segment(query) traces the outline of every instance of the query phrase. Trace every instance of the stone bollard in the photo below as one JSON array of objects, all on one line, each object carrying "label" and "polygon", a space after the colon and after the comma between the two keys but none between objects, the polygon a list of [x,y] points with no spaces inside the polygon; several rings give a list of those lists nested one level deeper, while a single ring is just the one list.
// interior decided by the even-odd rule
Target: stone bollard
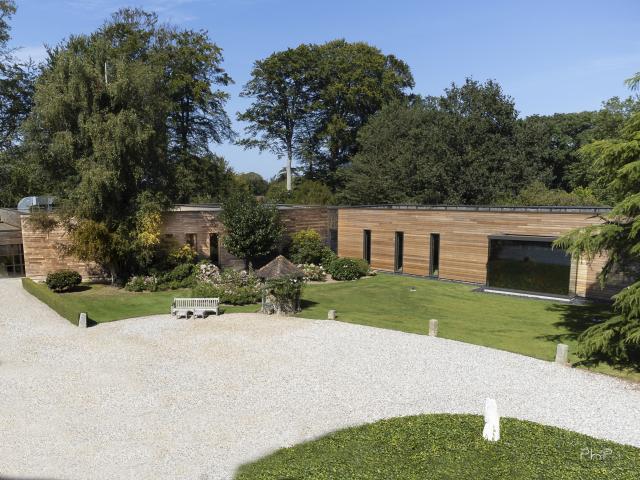
[{"label": "stone bollard", "polygon": [[83,312],[81,313],[80,313],[78,325],[79,328],[87,328],[87,314]]},{"label": "stone bollard", "polygon": [[336,310],[329,310],[328,313],[328,319],[330,320],[334,320],[338,317],[337,316]]},{"label": "stone bollard", "polygon": [[556,354],[555,359],[555,363],[565,366],[568,365],[568,352],[569,348],[568,345],[560,343],[557,346]]},{"label": "stone bollard", "polygon": [[438,335],[438,320],[436,319],[431,319],[429,322],[429,336],[432,336],[437,337]]}]

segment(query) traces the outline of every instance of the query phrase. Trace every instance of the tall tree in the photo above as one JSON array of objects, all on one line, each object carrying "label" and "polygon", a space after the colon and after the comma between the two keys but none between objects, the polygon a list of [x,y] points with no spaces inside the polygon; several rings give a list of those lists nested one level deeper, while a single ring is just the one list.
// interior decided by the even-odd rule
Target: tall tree
[{"label": "tall tree", "polygon": [[[155,224],[148,220],[173,201],[188,201],[196,195],[214,196],[224,175],[231,177],[225,162],[208,151],[208,141],[219,141],[229,135],[229,122],[222,108],[226,96],[214,87],[230,81],[220,66],[219,49],[200,32],[181,31],[159,24],[156,15],[135,9],[122,9],[93,34],[75,36],[52,50],[36,84],[33,111],[26,124],[25,148],[31,163],[38,168],[40,188],[61,198],[66,225],[71,232],[70,239],[78,239],[71,252],[86,260],[96,252],[95,260],[105,264],[115,276],[139,265],[150,256],[144,251],[153,246],[139,238],[155,238],[153,234],[138,236],[143,225]],[[81,245],[83,237],[103,244],[88,249]],[[91,230],[103,232],[93,236],[79,235]]]},{"label": "tall tree", "polygon": [[614,138],[596,141],[582,148],[580,153],[593,161],[597,169],[610,184],[610,188],[617,202],[610,213],[604,217],[604,224],[574,230],[559,240],[558,245],[575,255],[589,260],[600,254],[606,255],[607,262],[601,274],[601,281],[605,282],[613,272],[623,272],[632,283],[614,297],[614,308],[617,314],[611,318],[587,328],[579,338],[579,354],[588,359],[640,368],[640,284],[638,268],[640,258],[640,113],[635,113],[625,123],[619,135]]},{"label": "tall tree", "polygon": [[385,55],[378,49],[362,42],[350,43],[343,40],[337,40],[321,45],[301,45],[297,48],[275,53],[263,60],[256,62],[251,79],[244,87],[242,95],[253,98],[253,104],[237,118],[250,124],[244,130],[251,136],[239,142],[246,147],[257,147],[287,158],[287,191],[291,190],[291,170],[294,160],[302,165],[306,177],[321,180],[335,184],[334,174],[340,166],[346,164],[357,149],[356,136],[358,131],[374,113],[387,103],[404,97],[407,90],[415,85],[408,66],[392,55]]},{"label": "tall tree", "polygon": [[504,94],[497,82],[489,81],[482,83],[469,79],[462,86],[452,85],[443,96],[417,99],[410,104],[396,103],[383,108],[359,133],[360,150],[355,156],[351,165],[342,171],[346,184],[338,201],[349,203],[447,203],[476,204],[490,203],[499,198],[516,194],[524,185],[548,176],[543,167],[530,161],[522,151],[519,144],[517,113],[512,99]]},{"label": "tall tree", "polygon": [[243,88],[241,96],[254,98],[253,102],[249,108],[237,116],[239,120],[248,122],[245,132],[249,135],[238,142],[246,148],[256,148],[269,151],[281,158],[286,157],[287,190],[292,191],[292,165],[308,133],[307,123],[317,89],[313,75],[316,46],[302,44],[296,48],[274,53],[265,59],[255,62],[251,79]]}]

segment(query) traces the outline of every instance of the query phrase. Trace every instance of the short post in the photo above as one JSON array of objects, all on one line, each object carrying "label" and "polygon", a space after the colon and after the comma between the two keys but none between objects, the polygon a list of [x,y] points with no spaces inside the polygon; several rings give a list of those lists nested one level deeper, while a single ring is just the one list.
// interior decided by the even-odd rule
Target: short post
[{"label": "short post", "polygon": [[437,337],[438,335],[438,320],[436,319],[431,319],[429,322],[429,336]]},{"label": "short post", "polygon": [[557,346],[555,359],[555,363],[565,366],[568,365],[568,353],[569,347],[565,344],[559,343]]},{"label": "short post", "polygon": [[85,312],[81,312],[79,317],[78,326],[80,328],[87,328],[87,315]]},{"label": "short post", "polygon": [[328,313],[328,319],[330,320],[334,320],[338,317],[337,316],[336,310],[329,310]]}]

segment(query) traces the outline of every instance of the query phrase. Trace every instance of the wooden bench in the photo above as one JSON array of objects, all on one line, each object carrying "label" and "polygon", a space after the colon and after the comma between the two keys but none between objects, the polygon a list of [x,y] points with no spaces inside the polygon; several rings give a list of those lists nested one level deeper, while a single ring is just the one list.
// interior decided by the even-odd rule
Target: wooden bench
[{"label": "wooden bench", "polygon": [[187,318],[190,312],[195,316],[204,317],[206,313],[215,313],[215,315],[219,315],[219,298],[174,298],[171,308],[171,315],[177,316],[178,318],[183,317]]}]

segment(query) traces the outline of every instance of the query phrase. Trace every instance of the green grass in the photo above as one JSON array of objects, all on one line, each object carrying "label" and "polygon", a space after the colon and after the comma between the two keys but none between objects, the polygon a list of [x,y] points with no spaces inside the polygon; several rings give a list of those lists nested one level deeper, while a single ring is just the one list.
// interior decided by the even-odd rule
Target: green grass
[{"label": "green grass", "polygon": [[[596,318],[610,316],[609,305],[570,305],[546,301],[475,292],[473,286],[426,279],[381,274],[351,282],[317,284],[306,286],[303,296],[303,311],[298,315],[307,318],[327,319],[327,310],[336,309],[340,321],[427,335],[429,319],[439,319],[439,337],[491,347],[550,361],[554,359],[557,342],[568,343],[571,352],[575,352],[578,334]],[[601,364],[592,368],[600,372],[640,381],[640,372],[614,368]],[[571,354],[571,362],[578,362],[579,358]],[[410,291],[410,287],[415,287],[416,291]]]},{"label": "green grass", "polygon": [[[48,305],[62,316],[77,325],[79,312],[86,312],[89,319],[94,322],[101,323],[129,318],[159,314],[168,314],[174,297],[181,297],[190,296],[190,289],[152,292],[132,292],[106,285],[94,284],[84,284],[76,291],[58,294],[50,291],[45,284],[36,283],[28,279],[23,279],[23,285],[26,290]],[[255,312],[260,308],[256,305],[249,305],[245,306],[222,306],[221,311],[230,313],[245,312]]]},{"label": "green grass", "polygon": [[[640,471],[640,449],[592,438],[588,436],[556,428],[519,420],[506,418],[501,420],[501,440],[495,443],[484,441],[481,436],[483,421],[481,417],[470,415],[423,415],[419,416],[396,418],[336,432],[316,440],[280,450],[269,456],[239,468],[235,480],[300,479],[351,479],[454,480],[499,479],[610,480],[636,480]],[[607,455],[600,461],[589,454],[603,454]]]}]

